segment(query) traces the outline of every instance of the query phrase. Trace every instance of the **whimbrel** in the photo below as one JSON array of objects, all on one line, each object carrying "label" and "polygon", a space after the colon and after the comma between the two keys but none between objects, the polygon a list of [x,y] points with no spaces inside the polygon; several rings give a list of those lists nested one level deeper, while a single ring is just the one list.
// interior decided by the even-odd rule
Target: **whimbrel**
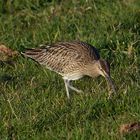
[{"label": "whimbrel", "polygon": [[108,91],[115,92],[115,89],[110,76],[110,69],[109,65],[106,60],[101,59],[99,54],[96,48],[91,45],[84,42],[78,41],[74,41],[72,42],[60,42],[55,44],[49,45],[42,45],[38,48],[27,49],[26,51],[22,53],[23,55],[32,59],[36,61],[40,64],[44,66],[48,69],[54,71],[62,76],[64,80],[67,96],[69,98],[70,98],[69,91],[69,89],[73,90],[77,92],[81,92],[82,91],[72,86],[70,82],[74,80],[77,80],[81,78],[86,75],[86,76],[95,77],[102,75],[106,79],[109,86],[109,89],[113,89]]}]

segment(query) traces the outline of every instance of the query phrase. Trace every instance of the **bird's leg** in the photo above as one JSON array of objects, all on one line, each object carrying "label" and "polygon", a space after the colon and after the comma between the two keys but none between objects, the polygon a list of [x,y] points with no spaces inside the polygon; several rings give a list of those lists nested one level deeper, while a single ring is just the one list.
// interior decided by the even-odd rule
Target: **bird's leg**
[{"label": "bird's leg", "polygon": [[70,82],[69,80],[68,86],[70,89],[76,91],[78,93],[82,93],[83,91],[78,89],[74,87],[70,84]]},{"label": "bird's leg", "polygon": [[69,91],[69,87],[72,91],[73,90],[79,93],[82,93],[83,91],[76,88],[71,85],[70,86],[70,81],[68,79],[64,79],[65,86],[66,90],[66,93],[69,100],[70,98]]},{"label": "bird's leg", "polygon": [[66,92],[68,99],[70,99],[69,90],[69,80],[65,79],[64,80],[66,91]]}]

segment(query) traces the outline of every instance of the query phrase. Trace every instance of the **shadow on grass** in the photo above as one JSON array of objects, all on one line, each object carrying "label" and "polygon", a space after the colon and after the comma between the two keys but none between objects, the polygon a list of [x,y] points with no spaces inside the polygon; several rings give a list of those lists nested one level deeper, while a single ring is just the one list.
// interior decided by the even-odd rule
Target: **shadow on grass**
[{"label": "shadow on grass", "polygon": [[15,62],[10,60],[6,61],[1,61],[0,59],[0,66],[3,67],[10,66],[14,66]]},{"label": "shadow on grass", "polygon": [[10,75],[5,74],[5,75],[0,76],[0,83],[9,82],[13,81],[13,80],[17,78]]}]

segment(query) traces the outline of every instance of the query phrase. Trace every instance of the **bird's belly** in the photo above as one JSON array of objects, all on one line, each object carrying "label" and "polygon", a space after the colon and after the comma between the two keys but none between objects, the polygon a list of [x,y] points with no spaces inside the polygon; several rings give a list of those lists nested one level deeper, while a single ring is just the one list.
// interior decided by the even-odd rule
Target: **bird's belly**
[{"label": "bird's belly", "polygon": [[70,74],[65,74],[63,75],[63,79],[73,80],[77,80],[83,77],[84,75],[80,73],[68,73]]}]

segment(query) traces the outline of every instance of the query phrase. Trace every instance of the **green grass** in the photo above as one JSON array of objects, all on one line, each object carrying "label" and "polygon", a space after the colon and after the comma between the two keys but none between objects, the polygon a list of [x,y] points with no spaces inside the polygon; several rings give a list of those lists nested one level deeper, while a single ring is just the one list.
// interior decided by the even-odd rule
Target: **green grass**
[{"label": "green grass", "polygon": [[25,59],[20,56],[13,60],[13,65],[6,63],[0,64],[0,139],[16,139],[55,140],[61,139],[84,140],[88,139],[97,140],[136,140],[140,139],[140,134],[136,133],[124,135],[120,135],[119,130],[119,126],[122,124],[140,120],[140,0],[112,0],[112,3],[108,0],[99,1],[85,0],[76,1],[76,0],[63,1],[57,0],[47,0],[20,0],[22,1],[15,0],[12,6],[9,3],[4,11],[0,1],[0,10],[4,12],[0,14],[0,42],[15,50],[21,51],[27,48],[37,47],[41,43],[50,43],[59,41],[80,40],[85,41],[97,47],[103,59],[107,59],[111,64],[111,73],[116,85],[118,95],[114,96],[111,100],[106,99],[108,93],[105,79],[101,77],[94,79],[88,78],[84,78],[78,81],[74,82],[74,85],[85,91],[84,94],[78,94],[74,92],[70,93],[71,99],[70,103],[67,99],[63,81],[60,76],[52,72],[45,70],[37,65],[31,60]]}]

